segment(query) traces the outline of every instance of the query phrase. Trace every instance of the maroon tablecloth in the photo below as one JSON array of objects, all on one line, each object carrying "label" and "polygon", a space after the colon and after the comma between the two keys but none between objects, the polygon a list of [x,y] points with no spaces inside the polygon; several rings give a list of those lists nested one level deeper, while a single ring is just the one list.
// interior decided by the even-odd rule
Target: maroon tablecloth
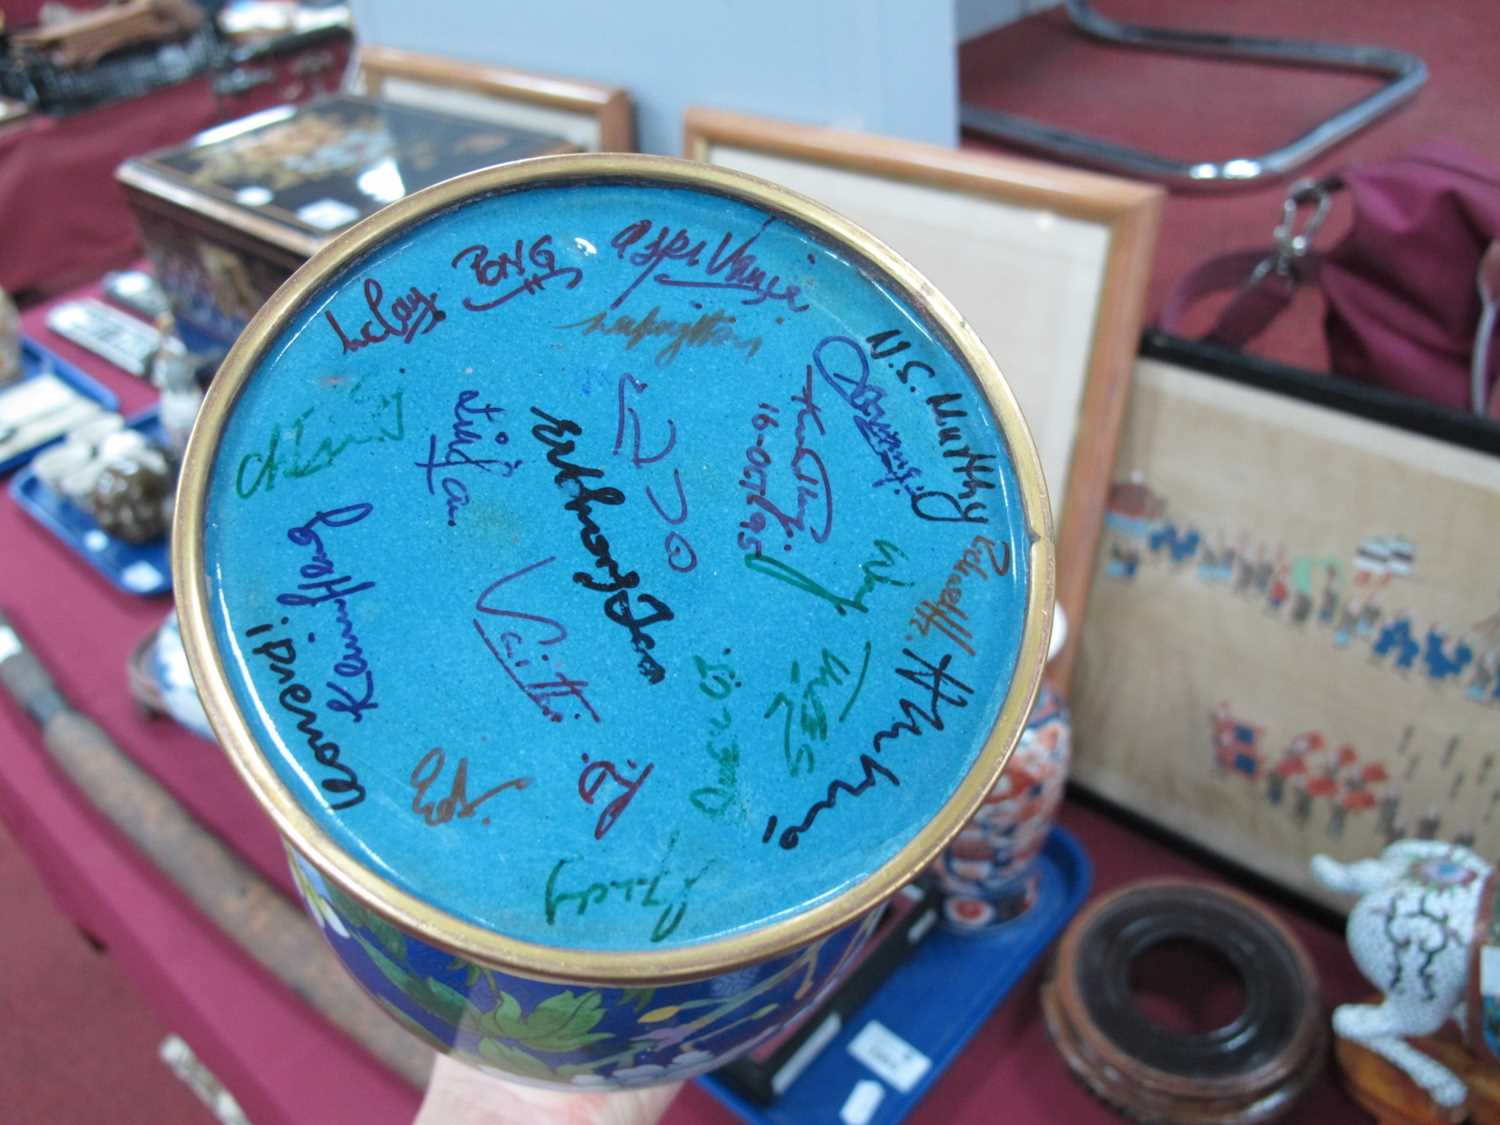
[{"label": "maroon tablecloth", "polygon": [[[1493,123],[1493,107],[1500,96],[1500,68],[1495,65],[1494,44],[1500,32],[1500,8],[1491,0],[1455,0],[1416,9],[1406,0],[1341,0],[1324,3],[1284,0],[1205,4],[1200,0],[1109,0],[1097,9],[1118,21],[1209,32],[1383,46],[1415,53],[1428,64],[1430,79],[1414,100],[1280,181],[1221,191],[1173,191],[1166,200],[1147,303],[1148,320],[1158,315],[1171,287],[1186,271],[1212,255],[1247,248],[1268,248],[1289,183],[1304,176],[1324,177],[1350,163],[1388,159],[1434,138],[1451,138],[1500,167],[1500,132]],[[1325,118],[1376,89],[1380,80],[1370,75],[1172,54],[1101,44],[1072,29],[1059,6],[965,43],[959,54],[962,99],[1182,160],[1222,160],[1265,153],[1308,131]],[[1256,345],[1257,352],[1313,370],[1328,370],[1319,299],[1310,292]],[[1323,250],[1334,245],[1349,225],[1350,207],[1343,199],[1315,244]],[[1206,332],[1218,303],[1207,301],[1188,327]],[[963,146],[978,150],[1005,147],[966,133]]]},{"label": "maroon tablecloth", "polygon": [[178,144],[212,125],[241,117],[283,102],[306,98],[336,87],[350,46],[347,38],[324,44],[317,49],[331,54],[315,78],[295,76],[295,53],[269,55],[252,66],[269,80],[236,94],[216,94],[213,73],[203,73],[185,82],[67,116],[35,114],[0,132],[0,287],[21,299],[54,293],[89,280],[141,253],[136,223],[113,173],[126,158]]},{"label": "maroon tablecloth", "polygon": [[[290,1123],[393,1125],[411,1120],[419,1097],[244,957],[124,843],[118,833],[92,812],[49,764],[36,730],[8,699],[0,706],[0,816],[33,860],[65,912],[103,941],[164,1024],[183,1035],[258,1125]],[[124,669],[130,649],[168,612],[168,599],[138,599],[116,592],[20,511],[7,494],[0,502],[0,603],[50,666],[64,691],[97,719],[119,745],[264,874],[291,894],[277,836],[217,749],[165,721],[148,721],[128,698]],[[1073,1082],[1048,1041],[1039,1006],[1038,977],[1034,972],[995,1013],[954,1066],[938,1082],[912,1119],[919,1122],[1036,1122],[1111,1120],[1111,1115]],[[1063,816],[1093,858],[1096,893],[1145,875],[1206,875],[1202,866],[1092,810],[1073,804]],[[1328,1003],[1344,1002],[1366,991],[1343,951],[1341,935],[1304,918],[1288,917],[1318,963]],[[43,305],[25,315],[27,333],[112,386],[127,414],[149,405],[151,390],[46,331]],[[1298,1107],[1291,1120],[1320,1123],[1349,1119],[1357,1113],[1330,1075]],[[668,1112],[667,1125],[733,1121],[733,1117],[697,1086],[689,1086]]]}]

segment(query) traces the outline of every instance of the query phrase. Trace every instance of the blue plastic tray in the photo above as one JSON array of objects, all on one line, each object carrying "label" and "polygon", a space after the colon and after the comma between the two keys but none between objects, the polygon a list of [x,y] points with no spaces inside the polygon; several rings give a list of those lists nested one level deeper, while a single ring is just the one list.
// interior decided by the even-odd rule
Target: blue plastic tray
[{"label": "blue plastic tray", "polygon": [[[29,466],[14,478],[10,487],[11,494],[21,508],[60,539],[115,586],[126,593],[147,596],[165,593],[172,589],[167,536],[143,545],[125,544],[102,531],[91,515],[45,485]],[[159,423],[157,409],[153,407],[127,421],[127,427],[141,431],[156,443],[165,444],[166,436]]]},{"label": "blue plastic tray", "polygon": [[[765,1108],[743,1099],[711,1074],[699,1080],[706,1090],[748,1122],[782,1125],[841,1121],[843,1108],[853,1096],[875,1101],[877,1091],[867,1086],[855,1093],[860,1082],[877,1084],[879,1100],[861,1120],[871,1125],[901,1121],[959,1053],[999,1003],[1048,948],[1082,904],[1091,884],[1091,864],[1072,834],[1055,826],[1038,861],[1041,884],[1036,905],[1020,919],[991,933],[976,937],[938,930],[921,943],[909,961],[896,971],[773,1105]],[[871,1069],[850,1053],[850,1044],[874,1021],[930,1062],[920,1077],[910,1077],[921,1063],[883,1067],[884,1075]]]},{"label": "blue plastic tray", "polygon": [[[98,403],[107,411],[118,410],[118,398],[105,387],[24,335],[21,342],[22,382],[49,372],[86,397]],[[0,461],[0,477],[26,464],[38,453],[61,440],[65,434]]]}]

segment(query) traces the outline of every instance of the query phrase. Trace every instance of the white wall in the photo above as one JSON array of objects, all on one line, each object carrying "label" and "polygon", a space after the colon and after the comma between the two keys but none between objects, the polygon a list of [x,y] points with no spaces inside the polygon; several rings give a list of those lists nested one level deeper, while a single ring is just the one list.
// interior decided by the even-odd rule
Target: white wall
[{"label": "white wall", "polygon": [[955,32],[957,41],[962,42],[986,33],[1038,11],[1057,6],[1062,0],[955,0]]},{"label": "white wall", "polygon": [[682,109],[691,105],[705,105],[950,145],[957,139],[955,7],[941,0],[492,0],[351,0],[358,32],[364,42],[617,84],[630,89],[637,107],[638,144],[643,151],[680,154]]}]

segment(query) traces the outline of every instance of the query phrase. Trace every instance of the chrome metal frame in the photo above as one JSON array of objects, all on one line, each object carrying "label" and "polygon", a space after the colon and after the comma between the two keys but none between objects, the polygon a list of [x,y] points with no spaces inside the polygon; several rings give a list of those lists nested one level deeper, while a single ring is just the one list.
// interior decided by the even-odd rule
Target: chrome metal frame
[{"label": "chrome metal frame", "polygon": [[1118,45],[1162,51],[1251,60],[1315,68],[1359,71],[1385,76],[1388,80],[1381,88],[1332,115],[1290,142],[1267,153],[1215,161],[1182,161],[976,105],[960,105],[960,124],[975,133],[1042,151],[1066,159],[1181,188],[1216,188],[1243,186],[1285,175],[1335,144],[1368,125],[1416,93],[1429,76],[1426,64],[1413,54],[1387,48],[1222,34],[1125,24],[1097,14],[1089,0],[1066,0],[1066,9],[1073,26],[1088,35]]}]

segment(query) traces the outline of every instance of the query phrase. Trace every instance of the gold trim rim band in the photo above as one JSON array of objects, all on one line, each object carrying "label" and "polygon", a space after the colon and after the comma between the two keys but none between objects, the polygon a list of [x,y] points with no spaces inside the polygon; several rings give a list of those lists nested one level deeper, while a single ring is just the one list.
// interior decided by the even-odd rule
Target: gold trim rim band
[{"label": "gold trim rim band", "polygon": [[[993,359],[961,315],[913,266],[877,238],[818,202],[748,174],[670,157],[590,153],[533,158],[471,172],[421,190],[383,209],[327,243],[290,277],[254,316],[213,379],[187,448],[179,481],[171,548],[175,595],[183,639],[193,677],[213,730],[237,771],[290,847],[357,901],[428,944],[486,966],[540,981],[609,986],[677,983],[711,977],[787,954],[860,919],[924,870],[970,818],[998,778],[1024,728],[1041,681],[1053,610],[1055,566],[1051,511],[1037,451],[1018,404]],[[834,897],[803,913],[727,937],[656,951],[612,951],[556,947],[513,939],[456,917],[383,879],[348,855],[304,810],[258,748],[234,699],[212,629],[202,539],[207,489],[218,447],[239,393],[285,325],[327,279],[406,229],[474,198],[540,186],[608,180],[647,182],[723,195],[786,216],[838,246],[851,249],[920,314],[966,365],[999,426],[1018,482],[1024,522],[1031,537],[1029,582],[1016,668],[994,724],[968,773],[933,817],[886,863]]]}]

